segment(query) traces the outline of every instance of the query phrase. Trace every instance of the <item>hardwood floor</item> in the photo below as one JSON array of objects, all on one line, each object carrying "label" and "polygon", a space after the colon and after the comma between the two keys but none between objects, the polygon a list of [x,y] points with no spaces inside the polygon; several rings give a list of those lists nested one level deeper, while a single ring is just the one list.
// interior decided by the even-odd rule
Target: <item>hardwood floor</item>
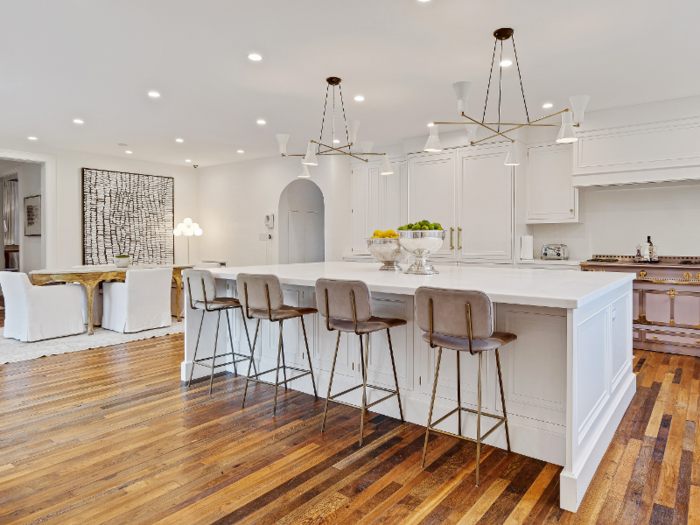
[{"label": "hardwood floor", "polygon": [[474,487],[475,445],[444,436],[432,436],[425,470],[419,468],[425,428],[370,413],[365,446],[358,450],[359,410],[336,405],[330,413],[327,433],[319,434],[323,402],[291,390],[283,396],[275,419],[271,414],[272,388],[266,385],[252,386],[245,410],[239,409],[244,381],[229,374],[216,377],[213,396],[207,396],[208,382],[197,382],[189,391],[180,384],[179,371],[183,343],[182,334],[0,366],[0,524],[29,523],[134,524],[138,523],[381,524],[566,523],[700,523],[700,474],[698,414],[700,359],[642,352],[634,359],[639,389],[576,516],[558,509],[560,467],[486,446],[481,487]]}]

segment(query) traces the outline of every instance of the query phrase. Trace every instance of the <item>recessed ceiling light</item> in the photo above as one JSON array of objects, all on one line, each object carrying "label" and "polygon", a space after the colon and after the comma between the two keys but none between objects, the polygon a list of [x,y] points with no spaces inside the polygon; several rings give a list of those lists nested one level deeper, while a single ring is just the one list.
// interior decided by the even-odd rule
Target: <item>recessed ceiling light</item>
[{"label": "recessed ceiling light", "polygon": [[155,98],[159,98],[161,96],[160,93],[153,91],[151,91],[148,93],[149,97]]},{"label": "recessed ceiling light", "polygon": [[132,154],[132,151],[128,150],[126,150],[125,153],[128,154]]},{"label": "recessed ceiling light", "polygon": [[335,139],[334,138],[333,143],[336,144],[340,143],[340,140],[339,139]]},{"label": "recessed ceiling light", "polygon": [[176,138],[175,141],[179,143],[183,143],[184,141],[184,140],[180,138]]},{"label": "recessed ceiling light", "polygon": [[237,150],[237,153],[242,154],[244,153],[244,150],[239,150],[241,149]]},{"label": "recessed ceiling light", "polygon": [[363,101],[365,100],[364,96],[360,95],[358,95],[354,97],[355,102],[356,101]]},{"label": "recessed ceiling light", "polygon": [[192,162],[191,159],[185,159],[185,162],[189,163]]},{"label": "recessed ceiling light", "polygon": [[31,140],[33,141],[38,140],[37,137],[31,136],[27,137],[29,139],[27,140]]},{"label": "recessed ceiling light", "polygon": [[125,143],[118,143],[118,146],[125,147],[128,145]]},{"label": "recessed ceiling light", "polygon": [[257,122],[257,124],[261,125],[265,125],[266,123],[266,121],[262,119],[258,119]]},{"label": "recessed ceiling light", "polygon": [[419,0],[417,1],[425,3],[431,1],[429,0]]},{"label": "recessed ceiling light", "polygon": [[248,55],[248,58],[252,61],[258,61],[262,60],[262,56],[258,54],[254,53],[252,53]]},{"label": "recessed ceiling light", "polygon": [[434,125],[434,123],[432,122],[428,124],[428,127],[433,127]]},{"label": "recessed ceiling light", "polygon": [[508,67],[512,65],[512,61],[507,59],[502,61],[498,64],[502,67]]},{"label": "recessed ceiling light", "polygon": [[551,103],[544,103],[542,107],[546,109],[552,108],[553,106],[553,104]]},{"label": "recessed ceiling light", "polygon": [[74,118],[73,123],[78,124],[83,124],[84,122],[83,120],[79,119],[75,119]]}]

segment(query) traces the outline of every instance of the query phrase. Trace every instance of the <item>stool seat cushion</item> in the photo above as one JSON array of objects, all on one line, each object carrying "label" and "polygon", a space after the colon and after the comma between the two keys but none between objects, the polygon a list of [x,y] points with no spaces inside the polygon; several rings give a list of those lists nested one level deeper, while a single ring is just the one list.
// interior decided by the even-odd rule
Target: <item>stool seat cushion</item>
[{"label": "stool seat cushion", "polygon": [[[208,301],[208,306],[210,310],[215,310],[240,307],[242,305],[238,299],[229,297],[217,297],[213,299]],[[196,309],[205,309],[205,301],[196,300],[194,304]]]},{"label": "stool seat cushion", "polygon": [[[482,352],[496,349],[517,339],[515,334],[504,332],[493,332],[492,336],[487,339],[474,339],[472,342],[474,352]],[[433,345],[458,351],[469,351],[469,340],[467,339],[446,336],[433,333]],[[426,342],[430,342],[430,333],[423,333],[422,339]]]},{"label": "stool seat cushion", "polygon": [[[405,320],[396,318],[386,318],[371,316],[367,321],[357,321],[357,332],[365,334],[400,326],[408,324]],[[344,320],[331,317],[329,321],[331,328],[344,332],[350,332],[354,333],[355,330],[354,325],[352,320]]]},{"label": "stool seat cushion", "polygon": [[[318,313],[315,308],[305,307],[301,307],[282,305],[279,309],[271,311],[271,318],[273,321],[277,321],[295,318],[305,315]],[[267,309],[250,309],[249,312],[250,316],[256,319],[269,319]]]}]

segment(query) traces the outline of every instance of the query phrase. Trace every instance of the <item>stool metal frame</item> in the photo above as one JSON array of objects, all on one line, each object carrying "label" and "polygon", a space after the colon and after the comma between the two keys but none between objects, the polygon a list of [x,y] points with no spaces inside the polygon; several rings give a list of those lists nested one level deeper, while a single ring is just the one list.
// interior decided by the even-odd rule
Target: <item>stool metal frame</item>
[{"label": "stool metal frame", "polygon": [[[356,302],[354,290],[350,290],[350,296],[352,307],[354,332],[359,336],[362,377],[363,383],[331,396],[334,373],[342,331],[338,330],[338,334],[325,406],[321,432],[325,431],[329,401],[348,406],[361,409],[360,431],[359,446],[363,445],[364,422],[366,410],[392,397],[397,396],[401,421],[404,421],[393,349],[389,328],[386,327],[395,384],[395,390],[379,386],[367,384],[367,372],[369,349],[369,333],[366,334],[366,343],[363,347],[362,333],[358,332],[357,325]],[[362,403],[360,407],[356,405],[335,399],[359,388],[363,388]],[[367,388],[388,392],[390,394],[372,403],[367,404]],[[327,331],[335,331],[330,325],[328,291],[326,288],[325,293],[326,327]]]},{"label": "stool metal frame", "polygon": [[[193,373],[195,365],[207,367],[211,369],[210,383],[209,388],[209,396],[212,393],[214,373],[215,369],[233,364],[234,368],[234,374],[238,375],[236,364],[245,361],[249,361],[249,369],[251,362],[255,368],[251,344],[247,325],[243,316],[242,305],[218,306],[215,298],[208,300],[204,280],[201,280],[203,297],[204,309],[196,307],[192,300],[192,291],[189,277],[187,277],[188,295],[191,309],[196,310],[202,310],[202,317],[200,322],[190,375],[187,384],[188,389],[192,381]],[[197,359],[197,355],[204,318],[207,312],[214,312],[218,314],[215,337],[213,356]],[[236,353],[234,347],[230,320],[228,314],[228,310],[240,309],[250,352],[250,355]],[[226,312],[226,317],[231,348],[231,352],[220,354],[216,354],[217,348],[221,314],[222,310]],[[216,358],[228,358],[230,354],[231,361],[217,364]],[[211,361],[211,365],[205,365],[201,363],[205,361]]]},{"label": "stool metal frame", "polygon": [[[496,358],[503,416],[482,412],[482,363],[483,351],[478,352],[478,375],[477,410],[462,407],[461,400],[461,386],[460,351],[456,351],[457,355],[457,399],[458,407],[432,423],[433,411],[443,348],[433,344],[433,299],[429,298],[430,348],[439,348],[430,406],[421,466],[424,469],[430,431],[454,437],[477,444],[475,475],[476,486],[479,486],[479,467],[481,452],[481,446],[484,440],[501,425],[505,423],[505,429],[508,452],[511,452],[507,414],[506,410],[499,353],[498,348],[495,349]],[[462,411],[477,414],[477,438],[473,439],[462,435]],[[458,435],[434,427],[455,413],[458,413]],[[471,305],[468,301],[465,305],[466,309],[466,319],[469,338],[469,348],[470,354],[474,355],[472,333]],[[481,416],[493,418],[499,420],[487,433],[481,434]]]},{"label": "stool metal frame", "polygon": [[[268,320],[271,322],[279,322],[279,338],[276,368],[250,374],[250,363],[248,370],[241,408],[244,408],[249,381],[273,385],[275,389],[273,411],[273,416],[276,415],[276,410],[278,395],[278,388],[283,383],[287,391],[287,383],[305,376],[310,375],[316,401],[318,398],[312,366],[308,342],[303,315],[299,316],[303,331],[307,357],[309,365],[309,370],[286,365],[284,354],[283,329],[283,319],[278,321],[273,319],[270,298],[269,285],[265,284]],[[248,304],[248,292],[247,283],[244,283],[245,303],[245,314],[248,319],[254,319],[250,314]],[[261,376],[275,371],[275,382],[266,381],[258,378]],[[260,324],[262,319],[257,319],[256,327],[252,349],[256,347]],[[287,369],[302,373],[293,377],[287,378]],[[279,381],[280,363],[280,358],[282,361],[282,369],[285,380]]]}]

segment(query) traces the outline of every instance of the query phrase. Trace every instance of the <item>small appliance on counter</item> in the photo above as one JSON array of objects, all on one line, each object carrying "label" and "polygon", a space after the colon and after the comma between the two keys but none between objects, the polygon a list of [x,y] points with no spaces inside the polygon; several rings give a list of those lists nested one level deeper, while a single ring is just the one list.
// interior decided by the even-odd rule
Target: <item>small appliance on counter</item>
[{"label": "small appliance on counter", "polygon": [[546,244],[542,246],[541,257],[542,260],[569,260],[569,254],[568,247],[564,244]]}]

